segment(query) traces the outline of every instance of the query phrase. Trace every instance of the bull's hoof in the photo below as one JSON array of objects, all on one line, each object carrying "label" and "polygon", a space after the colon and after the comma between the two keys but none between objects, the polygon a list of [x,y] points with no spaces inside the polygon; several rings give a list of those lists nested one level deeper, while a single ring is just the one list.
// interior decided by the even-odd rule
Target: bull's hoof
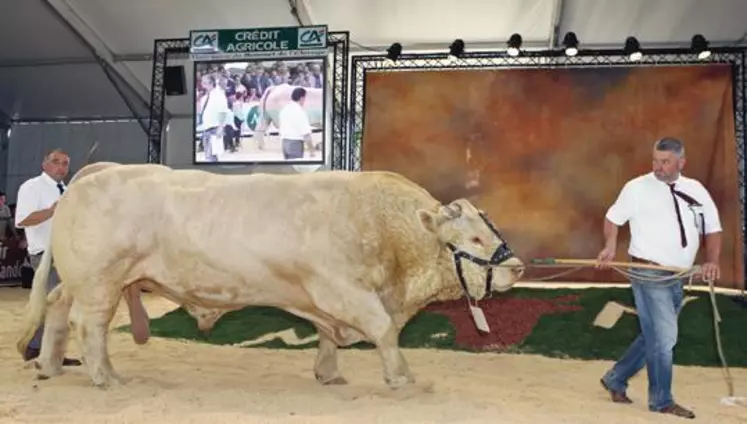
[{"label": "bull's hoof", "polygon": [[102,374],[97,376],[92,379],[93,386],[101,389],[105,389],[122,386],[124,384],[123,380],[119,377],[115,375],[104,375]]},{"label": "bull's hoof", "polygon": [[315,378],[323,385],[346,385],[348,384],[347,380],[343,377],[338,375],[330,377],[324,377],[317,374],[316,373]]},{"label": "bull's hoof", "polygon": [[337,377],[325,382],[322,382],[323,385],[346,385],[348,384],[347,380],[343,377]]},{"label": "bull's hoof", "polygon": [[415,382],[414,378],[403,375],[399,376],[385,377],[385,381],[388,386],[392,389],[399,389],[407,385]]},{"label": "bull's hoof", "polygon": [[37,376],[37,380],[47,380],[55,376],[61,375],[63,372],[62,366],[54,366],[50,364],[39,361],[34,361],[34,366],[36,370],[38,370]]}]

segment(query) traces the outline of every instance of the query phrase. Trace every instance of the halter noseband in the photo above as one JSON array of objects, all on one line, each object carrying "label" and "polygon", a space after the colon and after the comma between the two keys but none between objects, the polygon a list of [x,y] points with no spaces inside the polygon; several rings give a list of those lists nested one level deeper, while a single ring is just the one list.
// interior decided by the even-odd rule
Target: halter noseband
[{"label": "halter noseband", "polygon": [[485,285],[485,297],[489,296],[492,291],[492,279],[493,271],[492,267],[498,266],[514,256],[514,254],[497,229],[489,220],[482,211],[478,214],[494,235],[498,237],[502,242],[493,253],[489,260],[477,257],[465,251],[460,249],[452,243],[447,243],[448,248],[452,251],[457,275],[460,283],[467,297],[475,301],[475,297],[470,294],[463,274],[462,259],[466,259],[482,267],[487,269]]}]

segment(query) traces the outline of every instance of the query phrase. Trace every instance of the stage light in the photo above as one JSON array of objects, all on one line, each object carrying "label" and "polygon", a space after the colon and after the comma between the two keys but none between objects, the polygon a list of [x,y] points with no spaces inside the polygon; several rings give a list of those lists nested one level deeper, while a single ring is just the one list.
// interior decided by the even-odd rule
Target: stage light
[{"label": "stage light", "polygon": [[402,52],[402,45],[399,43],[393,43],[387,50],[387,59],[392,62],[396,61],[401,54]]},{"label": "stage light", "polygon": [[455,61],[459,58],[464,54],[465,44],[462,39],[457,39],[450,45],[449,60]]},{"label": "stage light", "polygon": [[507,53],[511,56],[515,57],[520,54],[520,49],[522,42],[522,36],[517,33],[513,33],[508,42],[509,49],[508,47]]},{"label": "stage light", "polygon": [[697,34],[692,37],[691,45],[691,49],[698,55],[698,59],[702,60],[710,57],[711,53],[710,49],[708,48],[709,44],[703,35]]},{"label": "stage light", "polygon": [[635,37],[630,36],[626,38],[624,49],[625,54],[628,55],[631,61],[637,61],[642,59],[642,53],[640,49],[640,45],[638,41]]},{"label": "stage light", "polygon": [[573,32],[568,32],[565,36],[563,42],[564,47],[565,45],[565,54],[568,56],[573,56],[577,55],[578,51],[578,40],[576,34]]}]

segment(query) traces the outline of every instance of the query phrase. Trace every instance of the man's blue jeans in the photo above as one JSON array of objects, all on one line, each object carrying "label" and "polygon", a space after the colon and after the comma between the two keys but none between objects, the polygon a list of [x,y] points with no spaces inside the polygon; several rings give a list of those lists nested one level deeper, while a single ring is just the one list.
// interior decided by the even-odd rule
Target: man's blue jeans
[{"label": "man's blue jeans", "polygon": [[[40,349],[45,326],[42,324],[37,329],[33,337],[29,343],[28,348]],[[49,294],[59,283],[59,277],[53,262],[47,282],[47,287],[46,289]],[[35,272],[37,272],[42,258],[42,253],[34,255],[29,255],[30,263]]]},{"label": "man's blue jeans", "polygon": [[676,345],[678,334],[678,316],[683,304],[683,289],[684,281],[680,279],[671,279],[653,282],[635,278],[639,275],[659,280],[672,273],[665,271],[635,268],[630,271],[637,274],[631,281],[641,332],[632,343],[619,361],[603,377],[609,389],[623,393],[628,388],[628,380],[646,365],[648,376],[648,406],[651,411],[659,410],[672,404],[673,398],[671,390],[673,370],[673,349]]}]

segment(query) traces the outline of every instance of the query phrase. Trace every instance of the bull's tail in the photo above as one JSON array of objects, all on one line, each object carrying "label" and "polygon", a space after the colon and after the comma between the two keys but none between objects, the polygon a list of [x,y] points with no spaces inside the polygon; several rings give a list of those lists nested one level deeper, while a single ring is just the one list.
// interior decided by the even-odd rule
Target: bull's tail
[{"label": "bull's tail", "polygon": [[255,140],[259,149],[264,149],[264,138],[271,122],[271,118],[267,110],[267,102],[271,92],[277,86],[269,86],[263,93],[260,100],[258,122],[256,127],[253,132],[253,137]]},{"label": "bull's tail", "polygon": [[[22,354],[25,352],[38,327],[42,324],[46,312],[48,292],[47,291],[47,285],[52,263],[52,248],[47,248],[42,255],[41,262],[35,273],[29,298],[22,320],[21,334],[17,342],[17,349]],[[62,288],[62,283],[56,287],[57,295]]]},{"label": "bull's tail", "polygon": [[264,92],[261,98],[260,103],[261,104],[260,109],[261,117],[265,117],[266,115],[267,101],[271,92],[276,86],[269,86]]}]

